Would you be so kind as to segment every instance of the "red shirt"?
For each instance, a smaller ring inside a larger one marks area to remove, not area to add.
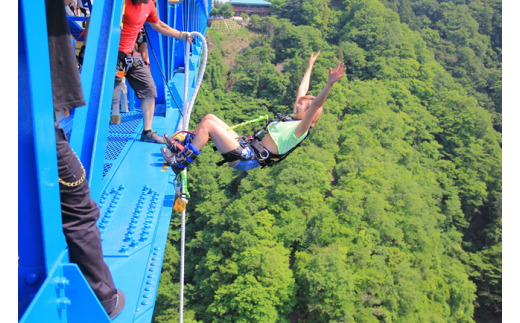
[[[152,23],[156,23],[160,21],[156,11],[154,1],[149,1],[147,4],[143,3],[139,3],[134,6],[131,0],[126,0],[125,5],[123,23],[123,27],[121,32],[119,50],[130,55],[134,47],[137,36],[145,21]]]

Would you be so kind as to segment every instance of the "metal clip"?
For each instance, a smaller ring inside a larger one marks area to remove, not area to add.
[[[123,58],[125,59],[125,62],[127,66],[127,70],[133,63],[134,59],[133,57],[128,58],[128,57]]]
[[[265,159],[267,159],[269,156],[270,155],[268,150],[264,148],[265,156],[262,156],[262,154],[260,151],[259,154],[260,158]]]

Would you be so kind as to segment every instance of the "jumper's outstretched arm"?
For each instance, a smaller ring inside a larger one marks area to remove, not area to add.
[[[306,95],[308,91],[309,88],[310,78],[313,66],[315,62],[321,51],[317,51],[319,52],[314,56],[314,53],[312,53],[310,58],[309,60],[308,67],[305,73],[301,83],[299,87],[297,95],[295,104],[296,104],[299,98]]]
[[[342,62],[338,62],[338,64],[335,69],[329,68],[329,79],[326,85],[318,95],[312,102],[305,115],[295,131],[295,136],[298,138],[304,133],[308,130],[317,111],[324,103],[334,83],[345,76],[347,76],[344,73],[346,69]]]

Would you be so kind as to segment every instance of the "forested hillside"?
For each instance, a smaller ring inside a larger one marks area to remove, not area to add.
[[[272,0],[273,18],[250,17],[249,25],[237,34],[227,35],[208,29],[209,54],[208,65],[191,120],[191,130],[209,112],[232,124],[279,112],[291,115],[295,96],[311,53],[321,51],[313,69],[309,94],[316,95],[326,83],[329,68],[344,60],[348,74],[334,86],[325,104],[323,114],[307,141],[278,166],[242,172],[215,165],[222,157],[207,146],[188,171],[190,198],[187,210],[185,288],[185,322],[501,322],[501,176],[500,91],[501,77],[500,1],[373,0],[314,1]],[[173,215],[154,316],[155,323],[178,322],[179,297],[179,239],[180,213]],[[250,135],[260,124],[237,129],[240,134]]]

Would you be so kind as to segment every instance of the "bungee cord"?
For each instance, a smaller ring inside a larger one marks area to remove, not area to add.
[[[200,38],[203,45],[203,61],[199,73],[198,79],[190,101],[188,101],[189,66],[190,43],[186,41],[185,60],[185,66],[184,70],[185,76],[184,99],[182,119],[178,130],[183,131],[188,131],[190,118],[193,106],[204,75],[207,59],[208,47],[204,37],[200,32],[193,31],[191,34]],[[179,323],[183,323],[184,289],[184,271],[185,249],[185,222],[186,210],[184,209],[181,215],[181,234],[180,285]],[[186,169],[181,172],[181,177],[177,177],[177,181],[182,180],[183,184],[181,185],[183,194],[187,194],[186,180],[187,176]]]

